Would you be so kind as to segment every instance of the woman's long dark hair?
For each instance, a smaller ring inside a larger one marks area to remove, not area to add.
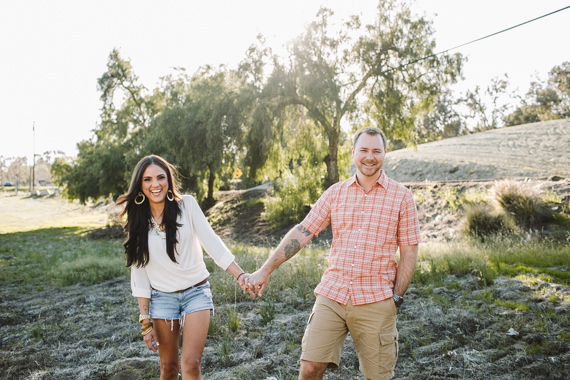
[[[138,206],[134,201],[142,190],[142,183],[143,175],[148,166],[153,164],[159,166],[165,171],[168,182],[168,190],[171,190],[174,196],[174,201],[165,200],[165,205],[161,224],[164,228],[166,237],[167,253],[172,262],[176,262],[177,228],[182,225],[177,223],[177,217],[182,213],[179,202],[182,198],[178,188],[178,180],[176,168],[161,157],[154,155],[150,155],[141,159],[137,164],[133,172],[128,192],[118,198],[116,205],[126,204],[119,218],[127,214],[127,220],[124,227],[127,233],[127,237],[124,243],[126,257],[127,261],[126,266],[144,267],[149,263],[148,233],[150,229],[151,215],[148,197]]]

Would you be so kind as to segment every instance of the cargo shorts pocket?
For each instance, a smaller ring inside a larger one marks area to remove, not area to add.
[[[396,363],[398,356],[398,331],[390,331],[388,332],[380,332],[379,335],[380,344],[379,361],[379,374],[383,375],[388,374],[393,374]]]
[[[302,347],[302,348],[303,353],[306,349],[306,342],[310,333],[310,324],[314,314],[314,310],[310,315],[308,319],[306,328],[303,336],[301,345]]]

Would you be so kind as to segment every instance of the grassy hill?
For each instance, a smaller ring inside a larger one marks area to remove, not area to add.
[[[459,180],[463,181],[512,177],[547,177],[553,175],[570,177],[570,120],[555,120],[499,129],[418,145],[416,150],[406,149],[388,152],[384,166],[385,171],[390,177],[402,182],[409,182]]]

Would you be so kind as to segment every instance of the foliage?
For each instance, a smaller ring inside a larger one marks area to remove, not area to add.
[[[230,330],[230,331],[235,332],[238,330],[240,322],[240,317],[236,307],[232,307],[228,307],[226,311],[228,320],[228,326]]]
[[[2,185],[7,181],[11,182],[15,186],[28,185],[30,178],[30,168],[27,162],[27,157],[17,157],[3,158],[2,163],[2,176],[3,178]],[[4,167],[6,169],[4,172]]]
[[[338,155],[341,132],[341,120],[348,117],[356,128],[372,125],[380,126],[390,139],[399,139],[413,144],[414,123],[420,112],[430,107],[446,85],[455,81],[460,72],[462,60],[461,56],[432,56],[435,45],[431,23],[422,17],[415,17],[407,4],[394,1],[379,1],[377,19],[373,25],[363,25],[358,16],[352,16],[336,29],[332,10],[324,8],[319,9],[316,20],[307,26],[305,32],[289,44],[289,58],[284,61],[274,58],[273,69],[264,89],[265,98],[277,104],[275,108],[295,106],[301,107],[320,130],[327,143],[328,150],[322,161],[327,165],[327,175],[324,182],[325,188],[339,180]]]
[[[488,191],[485,187],[479,190],[475,189],[469,189],[459,195],[459,201],[464,204],[468,204],[487,203],[488,197],[489,196]]]
[[[491,80],[491,83],[482,94],[479,86],[476,86],[474,91],[467,90],[464,98],[461,98],[459,101],[467,106],[469,113],[463,116],[467,119],[476,119],[476,125],[472,129],[473,132],[479,132],[498,128],[503,126],[502,122],[509,108],[509,104],[500,99],[505,97],[508,92],[508,78],[505,73],[505,78],[501,79],[496,77]],[[489,103],[484,100],[483,96],[491,101]]]
[[[127,189],[131,172],[137,162],[145,154],[140,150],[146,134],[146,130],[153,116],[159,112],[161,107],[159,94],[145,95],[146,88],[138,83],[138,78],[133,72],[130,62],[123,59],[117,49],[113,49],[109,56],[107,70],[97,82],[103,104],[101,114],[101,121],[92,139],[78,143],[79,156],[72,162],[59,161],[53,172],[59,183],[67,185],[66,194],[70,199],[79,199],[83,204],[89,199],[105,198],[111,196],[115,199]],[[123,101],[120,107],[115,106],[117,96],[123,94]]]
[[[437,286],[442,286],[447,276],[452,275],[459,277],[463,277],[467,275],[474,275],[483,283],[490,285],[496,278],[497,274],[483,252],[475,246],[469,241],[456,241],[443,244],[439,243],[429,244],[424,245],[420,251],[416,268],[413,279],[413,283],[417,285],[425,285],[434,284]]]
[[[539,80],[532,82],[525,99],[521,99],[521,105],[504,119],[506,126],[510,126],[565,118],[570,116],[570,62],[567,61],[558,66],[554,66],[550,72],[549,77],[546,83]]]
[[[259,310],[259,313],[264,323],[268,323],[272,321],[275,317],[276,312],[275,307],[273,300],[269,299],[267,299],[261,306]]]
[[[525,228],[536,228],[546,221],[551,220],[552,216],[545,208],[540,195],[538,188],[532,187],[526,183],[518,181],[506,180],[502,180],[495,183],[492,189],[492,197],[505,211],[511,215],[519,225]]]
[[[414,132],[416,143],[420,144],[463,135],[469,132],[465,124],[465,120],[458,111],[453,108],[462,101],[453,99],[450,91],[445,91],[434,101],[433,105],[420,116]],[[390,146],[390,150],[403,148],[406,144],[399,139]]]
[[[273,227],[276,228],[290,225],[296,222],[301,221],[310,210],[310,206],[320,195],[321,190],[319,178],[324,178],[324,170],[317,168],[306,168],[302,166],[298,166],[291,172],[286,172],[281,179],[274,181],[274,197],[269,196],[264,199],[265,210],[261,217],[270,222]]]
[[[153,148],[167,159],[181,166],[183,175],[192,177],[191,188],[201,199],[202,183],[206,182],[206,209],[214,203],[213,196],[216,178],[225,174],[229,180],[234,169],[233,165],[238,158],[241,135],[241,115],[238,103],[238,83],[233,73],[222,66],[218,69],[207,66],[202,68],[191,78],[181,77],[171,87],[178,88],[183,87],[185,82],[189,82],[187,88],[170,97],[176,100],[169,102],[163,112],[152,121],[146,146],[149,151]]]
[[[467,207],[465,215],[466,224],[465,225],[465,231],[469,234],[471,234],[480,238],[485,238],[486,236],[500,234],[507,234],[513,232],[516,228],[511,218],[503,212],[490,210],[489,208],[481,205],[473,205]]]

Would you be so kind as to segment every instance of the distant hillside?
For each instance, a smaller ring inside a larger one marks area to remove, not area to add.
[[[570,176],[570,120],[556,120],[504,128],[418,145],[417,150],[403,149],[388,153],[383,167],[388,176],[402,182],[438,181],[455,180],[459,181],[511,177],[547,177],[553,175],[566,177]]]

